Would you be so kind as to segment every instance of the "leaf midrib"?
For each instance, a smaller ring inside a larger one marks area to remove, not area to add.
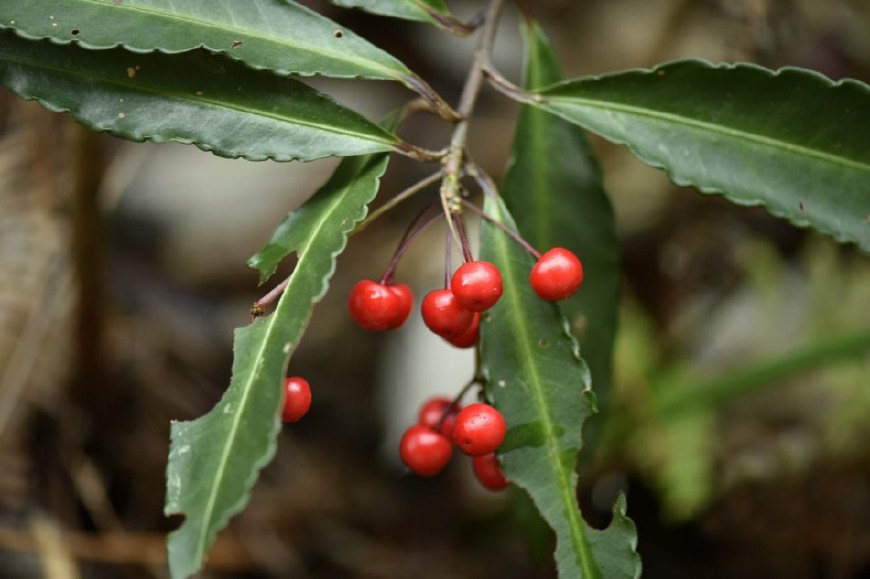
[[[766,146],[860,171],[870,172],[870,165],[847,157],[833,155],[826,152],[754,133],[677,114],[615,102],[578,97],[552,97],[542,94],[544,100],[540,105],[563,117],[565,113],[558,108],[559,103],[628,114],[679,124],[732,138]]]
[[[535,357],[529,339],[523,339],[528,333],[525,319],[522,314],[523,310],[517,288],[512,284],[505,284],[505,293],[517,327],[514,334],[518,348],[522,353],[520,362],[527,371],[537,413],[543,420],[547,443],[547,451],[557,476],[561,498],[569,516],[571,533],[575,549],[580,553],[581,563],[585,576],[590,578],[595,576],[595,571],[590,566],[591,555],[588,550],[575,499],[569,483],[570,477],[565,471],[556,442],[556,434],[552,419],[543,392],[543,387],[538,369],[534,363]],[[497,237],[503,260],[502,266],[506,271],[505,279],[520,279],[515,275],[514,264],[510,259],[506,246],[508,241],[503,235]]]
[[[390,68],[375,61],[365,60],[352,58],[346,53],[327,48],[312,48],[310,44],[292,43],[273,36],[260,36],[253,33],[248,29],[235,26],[227,26],[211,21],[185,15],[177,15],[123,3],[107,5],[101,0],[76,0],[82,3],[99,5],[100,8],[121,9],[155,15],[166,20],[175,20],[192,23],[223,32],[234,32],[280,46],[314,54],[324,54],[333,59],[372,70],[385,72],[389,76],[400,80],[401,74]],[[212,50],[216,50],[226,54],[234,60],[244,61],[225,49],[217,47],[208,47],[205,43],[199,45]],[[300,72],[286,68],[276,70],[281,73],[290,72]],[[128,43],[121,42],[112,46],[118,45],[132,47]],[[145,49],[151,51],[160,51],[159,47]],[[69,42],[84,43],[71,38]],[[93,46],[100,46],[95,44],[87,43]],[[51,35],[44,38],[53,38]],[[406,70],[400,72],[410,72]]]
[[[293,125],[297,125],[332,133],[358,138],[372,142],[381,143],[393,147],[395,143],[370,135],[342,129],[329,125],[323,125],[286,116],[278,116],[259,109],[253,109],[231,104],[225,101],[219,101],[201,97],[193,98],[186,94],[168,90],[164,90],[142,82],[133,83],[126,83],[115,78],[94,74],[92,69],[86,77],[106,84],[122,87],[133,92],[145,92],[160,96],[164,94],[193,104],[209,104],[217,108],[222,108],[237,111],[257,117],[261,117]],[[0,62],[8,62],[53,72],[69,76],[82,76],[67,68],[60,68],[47,65],[44,61],[27,59],[13,58],[4,55],[0,57]],[[39,100],[49,100],[43,98]]]
[[[266,348],[278,320],[282,304],[298,282],[297,272],[304,271],[309,257],[309,250],[323,229],[325,224],[341,204],[338,200],[342,197],[336,194],[330,204],[325,216],[319,222],[307,239],[302,248],[296,251],[299,257],[291,279],[278,302],[275,313],[269,318],[269,324],[262,342],[256,356],[252,362],[254,369],[245,385],[239,407],[239,411],[235,414],[231,424],[230,441],[224,448],[215,479],[217,481],[221,480],[230,454],[230,450],[235,444],[238,426],[250,393],[253,389],[253,384],[262,367],[261,361],[264,357]],[[214,484],[205,511],[204,521],[211,522],[215,504],[217,497],[219,484]],[[197,544],[197,552],[200,557],[204,554],[209,525],[204,523]],[[339,237],[345,236],[346,232],[339,228]],[[330,254],[329,260],[335,259],[334,255]],[[295,336],[289,341],[296,342]],[[311,302],[315,300],[317,296],[313,296]]]

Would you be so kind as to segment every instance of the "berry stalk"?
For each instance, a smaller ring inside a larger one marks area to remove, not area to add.
[[[400,260],[415,240],[436,221],[443,216],[441,212],[431,217],[421,225],[418,225],[420,221],[427,211],[431,208],[433,204],[429,204],[415,216],[399,243],[396,251],[388,264],[380,281],[381,284],[387,284],[391,282],[396,269]]]

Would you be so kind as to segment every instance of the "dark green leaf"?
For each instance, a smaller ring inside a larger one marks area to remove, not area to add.
[[[273,314],[237,330],[233,374],[229,388],[219,403],[207,414],[193,421],[172,423],[165,514],[185,514],[186,518],[180,529],[170,534],[168,544],[170,570],[174,578],[190,576],[201,567],[204,555],[218,532],[232,516],[244,508],[259,471],[273,457],[280,424],[278,414],[282,399],[281,383],[286,371],[289,357],[298,344],[310,318],[312,307],[324,296],[335,267],[335,258],[345,247],[348,233],[366,215],[367,205],[374,197],[388,159],[386,154],[355,160],[362,163],[360,170],[348,177],[355,181],[340,183],[334,179],[312,199],[294,222],[294,233],[288,233],[286,250],[298,252],[298,261]]]
[[[443,0],[331,0],[335,5],[351,8],[359,8],[371,13],[393,17],[434,23],[452,28],[459,23],[453,18]]]
[[[582,259],[585,275],[584,285],[578,294],[558,304],[580,342],[583,356],[590,368],[593,388],[600,407],[607,404],[610,390],[613,348],[617,318],[618,278],[618,254],[613,211],[604,189],[600,167],[582,129],[549,113],[528,105],[523,105],[517,127],[512,156],[502,188],[504,202],[516,220],[520,233],[541,252],[554,247],[568,248]],[[523,30],[527,48],[525,88],[534,90],[561,80],[560,67],[541,28],[531,21]]]
[[[574,579],[638,577],[641,564],[635,550],[636,539],[632,522],[623,516],[624,502],[619,502],[613,525],[598,534],[582,520],[576,496],[577,477],[575,467],[581,446],[581,431],[584,422],[595,410],[595,396],[589,389],[589,371],[579,355],[577,343],[555,305],[539,300],[527,282],[533,261],[525,250],[497,228],[484,221],[481,242],[481,257],[498,265],[504,279],[504,294],[482,324],[482,361],[488,384],[487,394],[504,416],[509,426],[506,439],[499,451],[507,478],[528,492],[543,517],[555,531],[557,540],[555,558],[561,577]],[[485,209],[491,217],[513,229],[514,223],[501,201],[487,198]]]
[[[77,120],[92,129],[136,141],[174,141],[190,143],[221,156],[261,160],[310,160],[328,156],[348,156],[391,150],[400,142],[395,136],[300,82],[256,71],[199,50],[172,56],[160,53],[134,54],[120,49],[97,51],[55,45],[47,41],[27,41],[9,32],[0,32],[0,82],[23,98],[38,100],[44,107],[57,112],[68,111]]]
[[[716,66],[700,61],[680,61],[648,70],[635,70],[601,77],[572,80],[539,91],[537,105],[620,144],[626,144],[639,158],[653,166],[666,169],[676,184],[695,186],[706,193],[721,193],[738,204],[763,204],[770,212],[800,226],[809,226],[844,242],[852,242],[870,252],[870,132],[860,129],[870,126],[870,87],[853,79],[834,82],[814,72],[790,68],[775,72],[750,64]]]
[[[202,48],[239,60],[256,69],[267,69],[282,75],[293,73],[304,75],[324,74],[328,76],[402,80],[411,73],[406,66],[392,56],[330,20],[290,0],[183,0],[130,0],[116,1],[94,0],[27,0],[0,3],[0,27],[14,28],[20,34],[32,39],[50,38],[59,43],[74,42],[85,48],[112,48],[120,45],[136,52],[159,51],[173,53]]]

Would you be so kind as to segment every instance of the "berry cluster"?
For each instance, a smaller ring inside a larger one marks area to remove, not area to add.
[[[458,401],[470,385],[485,383],[476,376],[456,399],[436,398],[427,402],[420,410],[417,423],[406,430],[400,442],[400,458],[412,473],[429,478],[442,471],[451,458],[454,446],[473,459],[474,473],[483,486],[491,490],[500,490],[508,486],[494,451],[502,444],[506,433],[506,423],[500,412],[488,404],[475,403],[462,408]],[[502,275],[494,263],[473,259],[460,213],[446,216],[454,226],[466,261],[450,275],[450,237],[447,245],[444,288],[430,291],[421,301],[421,317],[428,328],[455,347],[470,348],[478,344],[481,313],[493,307],[501,297],[504,289]],[[420,225],[425,209],[410,225],[383,276],[378,282],[366,279],[354,284],[348,300],[350,317],[365,330],[383,331],[398,329],[407,320],[413,307],[414,298],[409,285],[392,282],[398,262],[415,238],[440,216]],[[500,228],[538,259],[529,274],[529,283],[536,294],[545,301],[563,300],[577,292],[583,281],[583,267],[576,255],[563,247],[552,248],[542,255],[517,233],[494,221],[494,225]],[[281,415],[284,422],[297,422],[308,412],[311,402],[311,391],[307,380],[291,376],[284,381],[285,400]],[[253,304],[251,316],[263,315],[264,307],[283,292],[283,284]],[[463,199],[461,204],[472,208],[485,218],[492,219]]]
[[[470,260],[458,268],[451,277],[449,287],[430,291],[421,302],[421,316],[427,328],[458,348],[470,348],[478,342],[480,313],[494,306],[503,293],[503,280],[498,268],[490,262]],[[409,316],[413,301],[411,290],[406,284],[379,283],[369,280],[362,280],[353,286],[348,302],[348,309],[353,320],[361,327],[371,330],[391,330],[400,327]],[[547,301],[563,300],[577,292],[583,280],[583,269],[580,261],[569,249],[553,248],[539,257],[529,276],[530,285],[539,297]]]
[[[454,444],[462,452],[472,457],[475,476],[485,488],[496,491],[506,488],[507,482],[494,452],[505,438],[506,424],[501,414],[489,404],[477,403],[461,408],[458,402],[443,398],[436,398],[427,402],[420,410],[417,423],[406,430],[400,442],[400,457],[410,471],[420,476],[431,477],[442,471],[451,458]],[[478,343],[481,313],[493,307],[503,294],[503,280],[499,269],[491,262],[472,259],[461,221],[456,219],[465,261],[449,278],[449,249],[447,253],[444,289],[431,290],[421,301],[421,316],[428,329],[460,349],[473,347]],[[408,319],[413,304],[413,296],[407,284],[392,284],[395,267],[410,242],[425,226],[415,230],[412,223],[380,282],[362,280],[353,286],[348,301],[349,316],[362,328],[376,331],[397,329]],[[569,250],[557,247],[541,255],[514,232],[506,231],[538,259],[529,276],[530,286],[540,298],[547,301],[557,301],[573,295],[584,281],[581,261]]]
[[[474,474],[485,488],[495,491],[502,490],[508,485],[494,452],[504,440],[506,432],[506,423],[500,412],[490,405],[483,403],[473,403],[461,409],[459,403],[445,398],[434,398],[423,405],[420,410],[417,423],[406,430],[400,442],[400,457],[410,471],[420,476],[431,477],[442,471],[451,458],[454,444],[463,453],[472,457]]]

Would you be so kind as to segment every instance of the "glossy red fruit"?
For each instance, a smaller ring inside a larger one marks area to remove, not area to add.
[[[464,333],[454,338],[444,338],[452,345],[459,348],[470,348],[477,344],[479,337],[479,328],[480,314],[475,311],[472,325]]]
[[[405,284],[389,285],[380,284],[369,280],[362,280],[353,286],[348,302],[348,308],[351,316],[357,324],[366,329],[373,330],[386,330],[398,328],[407,318],[410,312],[413,301],[410,290]]]
[[[488,453],[488,454],[473,457],[473,470],[476,477],[483,487],[493,491],[499,491],[504,489],[509,485],[503,473],[495,453]]]
[[[491,308],[501,296],[503,291],[503,283],[501,274],[495,265],[486,261],[473,261],[462,264],[454,273],[451,280],[451,290],[462,307],[468,310],[479,312]]]
[[[403,462],[411,471],[420,476],[429,477],[436,475],[446,466],[452,456],[452,446],[448,438],[428,427],[418,424],[407,429],[400,442],[400,455]]]
[[[503,443],[506,432],[506,423],[500,412],[490,405],[482,403],[474,403],[464,408],[457,417],[453,433],[453,441],[463,453],[472,456],[481,456],[495,451]]]
[[[454,405],[453,400],[441,397],[429,399],[421,408],[418,415],[418,424],[426,426],[438,432],[451,439],[457,416],[461,409],[459,404]]]
[[[451,290],[447,289],[438,289],[432,291],[425,296],[421,305],[421,313],[424,322],[431,331],[445,338],[454,338],[463,334],[472,324],[474,317],[474,313],[465,309],[459,304]]]
[[[583,269],[581,261],[569,250],[557,247],[550,250],[543,254],[532,269],[529,279],[531,286],[540,298],[547,301],[555,301],[567,298],[577,292],[583,281]]]
[[[306,415],[310,407],[312,397],[309,383],[304,379],[300,377],[287,377],[284,382],[284,405],[282,409],[282,420],[285,422],[296,422]]]
[[[387,286],[400,300],[400,304],[392,329],[400,327],[406,321],[409,316],[413,306],[413,294],[411,288],[406,284],[400,283],[398,284],[391,284]]]

